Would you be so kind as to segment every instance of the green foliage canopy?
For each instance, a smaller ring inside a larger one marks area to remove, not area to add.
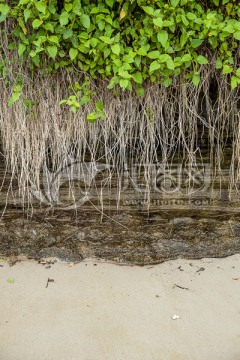
[[[102,78],[108,81],[108,88],[113,89],[117,86],[131,91],[133,87],[140,96],[144,93],[144,81],[149,81],[167,86],[171,85],[174,77],[179,76],[185,81],[192,81],[196,87],[200,83],[201,66],[212,66],[229,79],[232,89],[236,88],[240,83],[239,53],[240,35],[240,3],[233,0],[203,0],[199,1],[191,0],[120,0],[116,1],[110,0],[91,1],[67,0],[63,1],[51,0],[10,0],[6,1],[0,0],[0,22],[8,21],[14,24],[9,50],[17,50],[20,62],[24,64],[30,61],[32,68],[39,68],[50,73],[56,72],[61,68],[70,69],[75,66],[93,78]]]

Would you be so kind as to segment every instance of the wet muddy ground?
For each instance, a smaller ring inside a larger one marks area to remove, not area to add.
[[[78,262],[87,258],[98,258],[122,264],[135,264],[140,265],[160,263],[168,259],[183,258],[194,259],[206,257],[223,257],[240,252],[240,213],[227,214],[223,211],[204,213],[164,211],[150,214],[138,213],[109,213],[102,216],[95,212],[81,212],[77,214],[73,211],[56,211],[52,213],[38,212],[30,218],[24,217],[21,210],[7,210],[0,223],[0,257],[10,257],[13,263],[24,255],[29,258],[40,259],[50,257],[56,257],[65,261]]]

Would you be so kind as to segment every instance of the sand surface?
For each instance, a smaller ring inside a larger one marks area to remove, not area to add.
[[[54,264],[39,264],[33,261],[23,261],[11,267],[7,262],[0,262],[0,360],[171,360],[240,360],[240,255],[235,255],[224,259],[176,260],[153,266],[141,267],[120,266],[91,260],[74,265],[58,261]],[[48,279],[55,280],[49,282],[46,288]]]

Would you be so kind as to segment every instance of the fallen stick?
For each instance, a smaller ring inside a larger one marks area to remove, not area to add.
[[[189,290],[189,288],[183,287],[179,285],[175,284],[173,285],[181,289],[185,290]]]

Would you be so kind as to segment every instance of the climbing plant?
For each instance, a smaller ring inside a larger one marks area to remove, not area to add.
[[[74,113],[83,105],[92,101],[93,92],[88,87],[89,79],[103,79],[110,90],[136,91],[138,96],[144,96],[144,82],[159,83],[166,87],[172,84],[174,77],[178,77],[184,82],[193,83],[196,88],[200,84],[202,66],[216,69],[221,76],[225,77],[232,89],[237,88],[240,83],[239,52],[240,36],[240,3],[233,0],[143,0],[115,1],[111,0],[91,1],[67,0],[63,1],[53,0],[0,0],[0,23],[2,35],[8,38],[8,50],[16,53],[18,58],[11,61],[41,72],[41,76],[49,76],[63,69],[70,71],[77,69],[84,74],[85,81],[70,86],[71,93],[68,99],[62,99],[61,104],[68,104]],[[12,87],[12,94],[8,102],[9,107],[20,98],[24,82],[22,78]],[[94,111],[87,116],[88,121],[94,121],[99,118],[104,119],[104,109],[102,103],[94,102]],[[1,51],[0,70],[6,81],[9,66],[2,44]],[[25,99],[27,106],[31,106],[27,99]]]

